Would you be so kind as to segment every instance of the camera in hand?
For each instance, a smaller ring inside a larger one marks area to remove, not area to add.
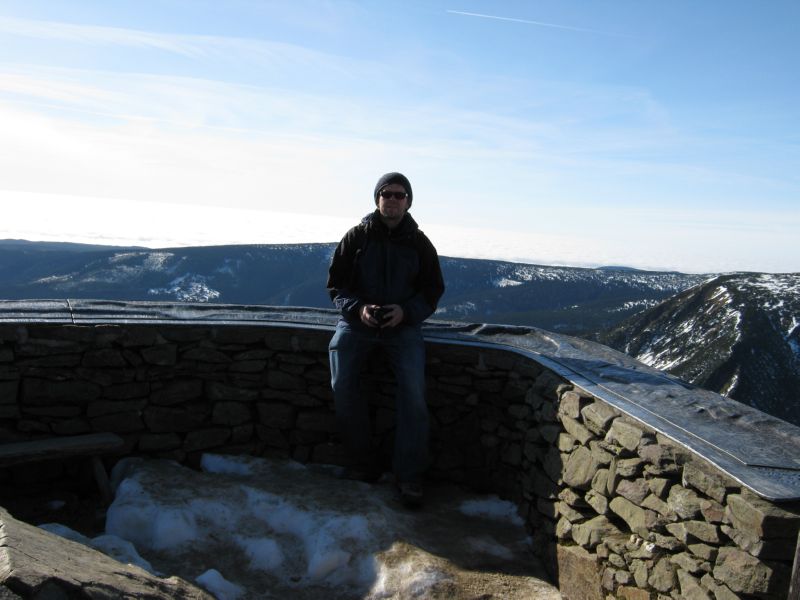
[[[373,312],[374,317],[379,323],[383,323],[390,319],[389,314],[392,309],[385,307],[377,307]]]

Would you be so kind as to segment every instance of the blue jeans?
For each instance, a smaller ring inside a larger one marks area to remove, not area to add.
[[[371,432],[368,403],[360,393],[360,373],[366,358],[379,347],[384,347],[397,382],[396,409],[396,425],[393,464],[393,470],[398,481],[402,482],[419,480],[428,465],[429,418],[425,396],[425,346],[420,327],[401,325],[395,328],[373,329],[340,321],[329,345],[329,352],[337,425],[345,446],[354,460],[363,464],[370,462],[376,453],[371,443]]]

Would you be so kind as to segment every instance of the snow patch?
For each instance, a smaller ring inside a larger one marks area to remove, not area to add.
[[[220,297],[220,292],[210,287],[205,276],[194,274],[185,274],[175,279],[169,283],[170,287],[162,288],[152,288],[148,290],[148,295],[172,295],[177,301],[186,302],[208,302]]]
[[[524,522],[518,513],[517,507],[514,503],[500,499],[495,496],[482,500],[471,500],[461,503],[459,510],[464,514],[470,516],[479,516],[501,521],[507,521],[516,525],[523,525]]]
[[[220,572],[215,569],[209,569],[195,579],[197,583],[209,592],[214,595],[217,600],[237,600],[245,593],[243,588],[225,579]]]

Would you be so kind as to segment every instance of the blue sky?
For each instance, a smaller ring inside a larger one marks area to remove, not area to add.
[[[0,196],[7,213],[0,236],[152,245],[334,241],[370,208],[373,183],[385,171],[402,170],[415,187],[414,215],[443,254],[589,266],[611,264],[701,272],[742,270],[800,271],[800,69],[800,3],[795,1],[555,2],[226,1],[11,1],[0,2]]]

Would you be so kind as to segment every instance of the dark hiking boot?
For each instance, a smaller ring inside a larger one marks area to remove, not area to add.
[[[341,473],[340,478],[348,480],[360,481],[368,483],[375,483],[381,478],[382,472],[378,467],[360,466],[353,466],[349,467],[345,467]]]
[[[421,482],[411,481],[409,482],[399,482],[398,487],[401,503],[407,508],[419,508],[423,502],[423,488]]]

